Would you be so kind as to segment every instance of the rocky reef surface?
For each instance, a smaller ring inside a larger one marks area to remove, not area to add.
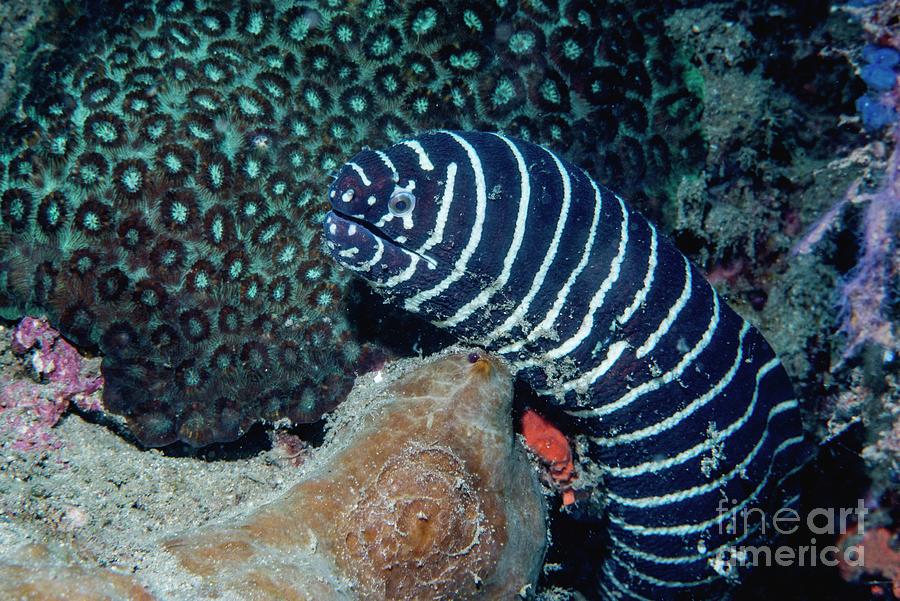
[[[457,352],[422,361],[408,361],[360,381],[348,401],[332,416],[324,445],[306,458],[299,470],[287,469],[294,483],[258,481],[262,488],[281,489],[242,498],[224,494],[218,508],[188,509],[177,518],[181,525],[209,521],[204,528],[191,527],[173,538],[177,523],[143,505],[156,499],[138,497],[127,507],[106,505],[114,500],[97,491],[108,486],[108,473],[91,474],[91,455],[70,454],[68,487],[75,500],[56,520],[46,519],[44,532],[32,530],[23,516],[36,508],[15,507],[15,487],[0,486],[0,502],[9,520],[3,530],[23,538],[8,544],[0,565],[0,595],[5,598],[166,599],[303,599],[311,601],[366,599],[506,599],[533,596],[548,541],[545,503],[536,472],[512,430],[512,376],[498,361],[475,352]],[[184,460],[157,456],[157,470],[143,473],[144,487],[171,488],[165,477]],[[218,469],[191,462],[191,470],[180,477],[192,480]],[[275,454],[267,458],[289,468],[296,455]],[[27,479],[32,487],[49,484],[38,468]],[[263,456],[242,460],[245,475]],[[42,510],[54,515],[62,509],[48,499]],[[253,471],[259,479],[274,473],[271,467]],[[259,506],[259,500],[278,495],[274,501]],[[144,458],[133,463],[151,467]]]
[[[808,567],[763,570],[736,592],[737,598],[864,599],[888,593],[895,578],[900,446],[898,332],[897,169],[896,85],[886,88],[897,66],[866,48],[899,50],[896,2],[666,2],[654,13],[624,10],[619,2],[602,19],[605,66],[626,74],[640,62],[652,82],[653,93],[643,93],[644,77],[627,78],[623,97],[586,96],[569,71],[557,70],[568,85],[569,109],[539,120],[533,91],[516,97],[524,104],[503,115],[483,112],[486,102],[502,99],[502,71],[463,72],[442,60],[437,42],[423,50],[440,76],[405,90],[403,98],[428,91],[445,102],[470,99],[468,124],[495,127],[551,145],[622,191],[671,235],[736,309],[760,327],[784,361],[798,389],[809,432],[821,448],[804,479],[807,507],[852,507],[862,497],[876,517],[866,542],[873,569]],[[31,423],[45,427],[31,449],[13,448],[14,436],[2,435],[0,539],[8,551],[24,541],[39,545],[22,551],[44,563],[46,580],[77,559],[125,573],[153,569],[151,558],[161,538],[230,516],[243,516],[282,495],[301,478],[297,468],[319,445],[316,429],[278,430],[271,441],[255,427],[236,445],[142,451],[131,444],[122,423],[70,401],[63,416],[52,392],[35,394],[33,406],[49,409]],[[577,496],[551,501],[553,538],[541,583],[559,599],[593,594],[577,560],[604,552],[588,534],[602,526],[579,521]],[[28,157],[16,166],[57,169],[94,150],[111,162],[103,190],[113,190],[112,166],[128,158],[153,162],[158,145],[150,143],[140,152],[84,145],[82,120],[74,130],[79,146],[54,160],[32,134],[40,123],[33,96],[18,96],[12,123],[21,125],[14,151]],[[152,360],[118,399],[133,423],[166,404],[147,404],[129,393],[166,376],[165,398],[174,398],[180,385],[175,368],[204,344],[187,340],[174,354],[153,341]],[[378,135],[344,112],[337,94],[330,113],[315,124],[318,147],[305,158],[344,158]],[[644,191],[632,140],[647,142],[674,117],[684,122],[669,133],[686,142],[683,163]],[[46,256],[63,281],[75,282],[70,258],[95,244],[81,234],[65,249],[36,236],[41,260],[29,255],[19,292],[39,294],[34,277]],[[179,438],[196,443],[231,437],[209,414],[200,429],[180,429],[193,405],[176,400],[161,423],[165,436],[142,435],[150,443]],[[38,348],[16,355],[9,347],[15,320],[0,335],[0,363],[6,383],[37,385],[52,378],[35,370],[33,358],[48,351]],[[593,129],[597,152],[571,147],[582,120],[606,108],[620,122],[611,141]],[[546,50],[554,47],[545,8],[584,8],[592,3],[521,2],[521,24],[536,23]],[[379,314],[358,336],[382,345],[405,336],[408,325]],[[113,302],[98,297],[97,278],[78,288],[112,324],[116,303],[133,306],[132,292]],[[299,416],[278,403],[268,414],[255,404],[261,397],[248,390],[247,422]],[[94,376],[105,346],[99,330],[87,337],[85,374]],[[61,178],[30,181],[36,208],[56,182],[65,193],[81,185]],[[673,86],[679,91],[669,104],[649,112],[646,136],[634,133],[642,118],[635,105],[665,99]],[[137,323],[140,333],[168,322],[180,337],[191,330],[174,309],[156,321]],[[154,236],[183,239],[159,214],[160,206],[146,204]],[[82,106],[81,120],[110,108],[86,108],[82,96],[91,74],[84,74],[67,107]],[[80,63],[82,54],[62,44],[57,32],[39,54],[46,59],[62,48]],[[299,182],[327,188],[327,170],[311,165]],[[426,332],[400,352],[433,351],[441,345]],[[184,280],[166,279],[163,286],[209,310],[195,290],[184,296]],[[202,82],[229,99],[242,83],[226,78],[225,83]],[[657,66],[660,57],[674,58],[678,66],[670,86]],[[2,191],[27,185],[10,174],[11,159],[5,154]],[[328,273],[342,303],[355,296],[338,274]],[[83,20],[67,12],[60,20],[91,42]],[[377,117],[416,106],[392,96]],[[344,115],[355,128],[350,138],[334,135]],[[335,366],[345,391],[356,366]],[[525,36],[501,36],[506,57]],[[124,118],[130,136],[140,136],[141,118]],[[25,407],[6,402],[0,414],[21,416]],[[409,86],[419,76],[394,60]],[[258,340],[274,349],[285,339],[263,335]],[[519,389],[516,404],[541,404]],[[314,397],[322,411],[334,401],[328,394]],[[129,48],[138,38],[110,29]],[[13,233],[20,249],[30,249],[30,238]],[[461,81],[468,83],[471,96],[453,95]],[[119,244],[119,233],[110,226],[103,239]],[[134,272],[113,255],[132,286]],[[302,328],[286,338],[322,335]],[[416,25],[397,16],[397,32]],[[106,206],[132,206],[116,197],[110,196]],[[267,266],[260,274],[272,281],[280,275]],[[113,102],[119,108],[128,92],[122,87]],[[299,283],[306,304],[313,286]],[[404,112],[405,124],[426,125]],[[246,337],[234,335],[230,343],[245,344]],[[828,542],[855,541],[841,534]],[[545,411],[565,431],[565,421]],[[23,10],[14,1],[1,10]],[[333,325],[328,341],[343,330]],[[121,69],[111,79],[123,85]],[[345,327],[360,325],[357,315]]]

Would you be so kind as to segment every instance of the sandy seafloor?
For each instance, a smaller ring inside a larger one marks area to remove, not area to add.
[[[156,550],[157,541],[190,528],[244,514],[279,496],[300,478],[299,460],[314,460],[314,451],[297,458],[288,444],[272,444],[272,435],[258,427],[239,443],[196,451],[142,449],[121,433],[124,428],[114,420],[68,412],[53,430],[61,448],[37,451],[0,450],[0,563],[21,561],[26,546],[45,545],[53,562],[78,561],[137,576],[165,599],[197,599],[197,592],[168,580],[170,560]],[[847,495],[884,494],[891,486],[890,465],[896,466],[898,447],[884,441],[883,431],[896,427],[896,390],[870,386],[873,372],[891,386],[897,368],[872,367],[874,350],[849,363],[841,362],[841,338],[837,335],[838,289],[860,247],[853,242],[861,208],[853,208],[816,252],[796,257],[744,278],[723,276],[715,285],[738,310],[762,329],[807,397],[818,395],[822,405],[807,409],[809,434],[822,442],[822,469],[810,487],[817,494],[829,495],[821,502],[840,504]],[[685,10],[669,26],[683,30],[698,52],[730,50],[702,65],[708,97],[705,128],[710,138],[725,147],[789,107],[762,98],[768,84],[753,74],[728,69],[728,64],[749,51],[738,27],[723,26],[714,7]],[[844,143],[831,158],[812,157],[787,167],[762,165],[805,184],[794,198],[800,222],[807,227],[834,205],[855,178],[877,183],[889,149],[877,135],[867,139],[861,132],[854,143]],[[48,3],[7,0],[0,6],[0,106],[4,103],[15,75],[15,59]],[[773,576],[773,585],[763,576],[751,588],[791,599],[868,598],[868,587],[844,584],[835,571],[806,571]],[[690,223],[693,203],[707,192],[701,184],[694,192],[687,185],[681,198],[685,213],[669,217],[669,227],[704,229],[710,238],[741,241],[739,230],[748,224],[740,201],[732,198],[716,207],[711,218]],[[9,323],[0,328],[0,368],[27,379],[27,367],[9,351]],[[857,26],[837,26],[844,38],[830,38],[837,51],[847,51],[853,35],[863,35]],[[763,281],[769,300],[763,309],[751,308],[753,287]]]

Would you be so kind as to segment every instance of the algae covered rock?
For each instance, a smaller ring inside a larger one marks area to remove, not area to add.
[[[157,601],[131,574],[117,573],[83,559],[79,561],[72,557],[59,557],[57,552],[43,544],[24,544],[16,549],[16,563],[0,562],[0,598],[6,600],[39,601]]]
[[[545,508],[535,474],[513,433],[511,416],[512,380],[508,371],[492,358],[466,353],[447,355],[402,372],[384,386],[366,378],[334,417],[326,446],[316,455],[305,478],[279,501],[263,507],[238,524],[184,535],[164,543],[185,570],[201,578],[211,591],[247,599],[508,599],[532,592],[542,565],[547,540]]]

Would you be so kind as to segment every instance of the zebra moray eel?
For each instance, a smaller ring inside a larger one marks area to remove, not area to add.
[[[730,548],[763,543],[760,523],[737,519],[745,508],[786,506],[798,501],[790,476],[800,466],[801,428],[797,403],[785,371],[760,333],[728,307],[682,253],[619,197],[547,149],[495,133],[439,131],[402,142],[383,151],[363,150],[341,169],[329,191],[332,209],[324,220],[326,244],[336,260],[363,277],[390,302],[425,317],[466,341],[503,356],[527,383],[574,415],[589,440],[589,458],[600,468],[607,497],[609,554],[598,561],[599,588],[603,598],[664,598],[705,597],[737,580],[739,568],[725,559]]]

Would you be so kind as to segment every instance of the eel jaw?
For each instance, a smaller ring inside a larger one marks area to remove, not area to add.
[[[423,261],[432,269],[438,264],[435,259],[396,241],[373,224],[357,217],[342,212],[333,207],[324,220],[325,239],[327,245],[334,255],[336,260],[352,268],[352,261],[346,260],[353,256],[351,249],[355,248],[359,249],[383,246],[386,252],[390,249],[402,253],[416,256]]]

